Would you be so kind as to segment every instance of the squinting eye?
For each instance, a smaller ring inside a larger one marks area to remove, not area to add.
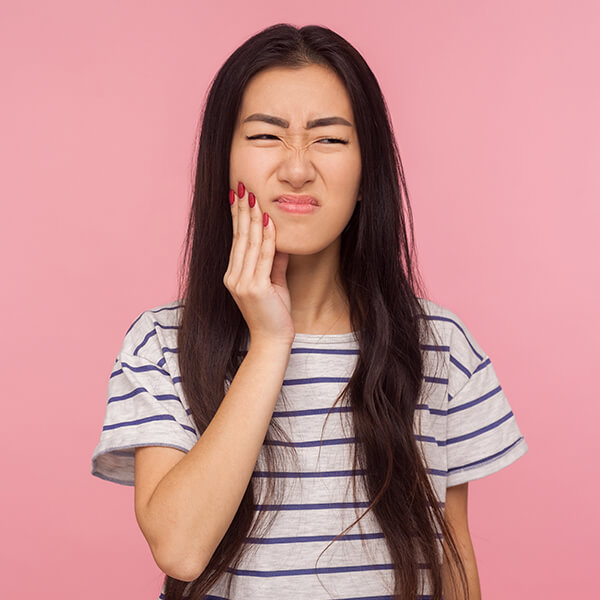
[[[246,139],[250,140],[269,139],[280,139],[275,136],[270,134],[259,134],[261,135],[247,136],[246,135]],[[322,142],[327,142],[344,144],[348,144],[348,140],[344,140],[339,138],[325,138],[317,141]]]
[[[277,137],[272,135],[266,134],[260,134],[262,135],[246,136],[246,139],[250,140],[259,139],[267,139],[265,138],[278,139]]]
[[[332,143],[336,143],[347,144],[349,140],[345,140],[337,138],[326,138],[324,139],[318,140],[321,142],[327,141],[331,141]]]

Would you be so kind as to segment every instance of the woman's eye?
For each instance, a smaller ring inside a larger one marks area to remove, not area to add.
[[[250,140],[269,139],[280,139],[275,136],[270,134],[260,134],[258,135],[250,136],[246,136],[246,139]],[[330,143],[334,143],[347,144],[348,140],[337,138],[324,138],[316,141],[321,142],[327,142],[327,146]]]
[[[348,140],[344,140],[339,138],[325,138],[318,141],[325,141],[335,143],[347,144],[348,142]]]
[[[246,136],[246,139],[250,140],[259,139],[278,139],[277,137],[269,134],[260,134],[262,135]]]

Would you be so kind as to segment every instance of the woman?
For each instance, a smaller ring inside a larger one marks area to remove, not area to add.
[[[478,574],[467,522],[467,482],[494,472],[521,457],[528,449],[486,354],[454,313],[422,297],[413,258],[412,221],[402,167],[382,94],[373,73],[353,46],[327,28],[281,24],[267,28],[244,43],[225,62],[213,82],[204,111],[180,300],[142,312],[127,332],[111,376],[105,424],[93,457],[92,474],[135,487],[135,515],[156,561],[166,575],[162,598],[391,598],[480,598]]]

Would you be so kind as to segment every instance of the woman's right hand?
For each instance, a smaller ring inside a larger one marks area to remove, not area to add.
[[[233,228],[233,238],[228,267],[223,278],[224,284],[233,297],[247,323],[252,341],[281,342],[291,345],[295,334],[294,324],[291,315],[291,301],[286,276],[289,255],[275,250],[276,232],[274,224],[269,217],[265,227],[263,213],[253,194],[240,183],[237,194],[230,189],[229,196]],[[253,200],[254,206],[249,206]]]

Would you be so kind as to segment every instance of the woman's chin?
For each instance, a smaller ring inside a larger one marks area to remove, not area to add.
[[[286,253],[290,255],[314,255],[323,252],[328,249],[333,250],[329,247],[338,240],[332,242],[326,239],[311,239],[312,236],[308,236],[299,232],[281,231],[277,233],[276,244],[276,250],[282,253]]]

